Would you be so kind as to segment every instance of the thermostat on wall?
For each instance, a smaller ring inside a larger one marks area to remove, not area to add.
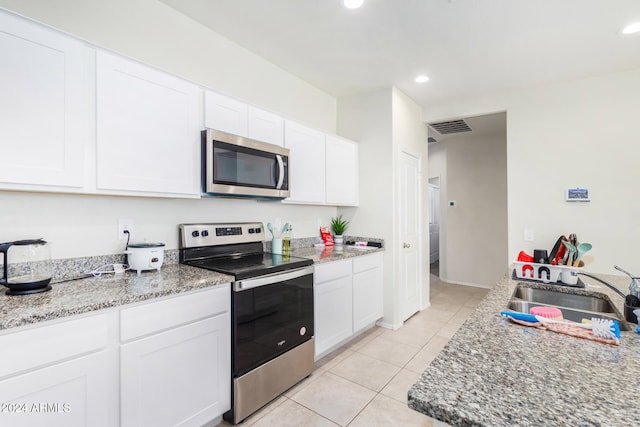
[[[585,188],[574,188],[572,189],[566,189],[566,202],[590,202],[589,189]]]

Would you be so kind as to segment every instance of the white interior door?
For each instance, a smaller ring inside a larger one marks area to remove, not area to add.
[[[400,255],[399,312],[401,317],[399,321],[404,321],[419,310],[421,300],[420,247],[420,210],[421,202],[420,179],[420,159],[402,150],[399,157],[399,197],[400,201],[399,210],[400,239],[401,244]]]
[[[430,263],[433,263],[439,260],[439,233],[440,223],[439,219],[440,215],[440,189],[437,185],[429,184],[429,226],[430,248]]]

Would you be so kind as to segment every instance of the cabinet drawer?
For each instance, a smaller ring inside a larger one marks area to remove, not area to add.
[[[168,299],[122,310],[120,314],[121,321],[120,340],[126,341],[185,324],[230,310],[230,285],[227,284],[208,290]]]
[[[357,273],[375,268],[382,267],[383,261],[383,257],[382,253],[376,253],[372,254],[363,256],[359,256],[353,259],[353,273]]]
[[[316,265],[314,271],[315,283],[317,284],[343,277],[352,275],[352,262],[350,258],[346,260],[338,261]]]
[[[2,351],[2,362],[0,366],[0,377],[30,369],[101,349],[107,346],[109,318],[107,314],[82,318],[44,326],[37,326],[30,329],[15,332],[0,336],[0,347]]]

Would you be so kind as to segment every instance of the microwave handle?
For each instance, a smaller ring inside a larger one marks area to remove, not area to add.
[[[278,164],[278,178],[277,182],[276,189],[281,189],[283,184],[285,171],[284,170],[284,163],[281,155],[276,155],[276,159]]]

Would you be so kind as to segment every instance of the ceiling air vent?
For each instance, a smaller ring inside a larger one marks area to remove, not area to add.
[[[429,125],[440,134],[442,135],[459,133],[468,132],[472,130],[464,120],[453,120],[455,121],[450,121],[435,123]]]

